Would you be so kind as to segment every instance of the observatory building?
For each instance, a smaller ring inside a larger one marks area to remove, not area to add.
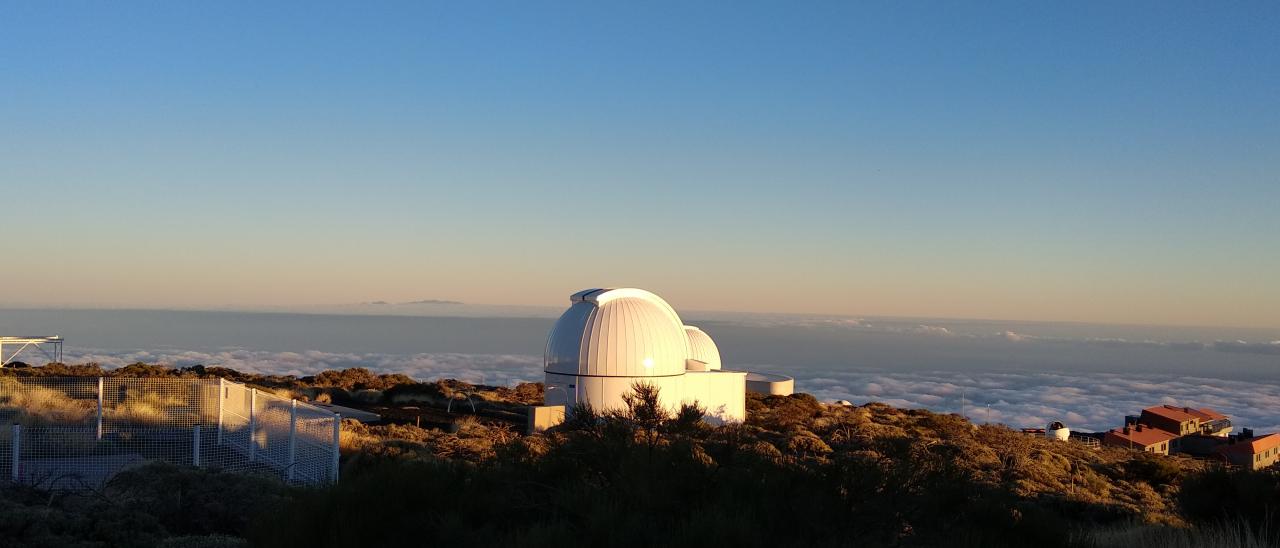
[[[696,327],[684,325],[675,310],[659,296],[641,289],[586,289],[571,296],[571,305],[555,324],[549,336],[545,354],[545,406],[571,406],[584,401],[599,410],[624,407],[623,395],[632,391],[633,384],[640,382],[658,386],[661,404],[675,411],[683,403],[697,403],[706,409],[706,419],[711,423],[740,422],[745,419],[745,393],[749,386],[747,371],[723,370],[718,348],[710,336]],[[788,377],[776,376],[779,384],[765,386],[764,393],[789,394],[793,381]]]

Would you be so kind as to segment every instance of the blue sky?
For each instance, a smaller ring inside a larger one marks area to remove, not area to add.
[[[0,189],[22,200],[6,203],[5,239],[47,242],[22,268],[0,272],[22,295],[6,293],[1,304],[177,307],[289,305],[437,298],[496,304],[558,304],[583,286],[634,285],[651,289],[688,308],[734,310],[1280,327],[1280,32],[1280,9],[1274,3],[806,3],[359,3],[2,3],[0,14]]]

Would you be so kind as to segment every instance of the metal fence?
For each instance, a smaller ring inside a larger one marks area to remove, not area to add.
[[[0,443],[0,479],[52,489],[94,489],[124,470],[155,461],[225,470],[270,474],[296,485],[322,485],[338,481],[339,414],[222,379],[44,378],[0,377],[0,426]]]

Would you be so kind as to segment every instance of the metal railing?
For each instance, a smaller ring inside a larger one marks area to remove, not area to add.
[[[52,489],[90,489],[99,487],[123,470],[154,461],[226,470],[269,474],[296,485],[321,485],[337,482],[341,416],[329,411],[222,379],[140,379],[130,378],[0,377],[0,426],[0,447],[0,479]]]

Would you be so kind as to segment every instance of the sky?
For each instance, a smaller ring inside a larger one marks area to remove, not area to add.
[[[635,286],[653,290],[684,309],[1280,328],[1280,8],[1274,3],[779,2],[507,3],[0,2],[0,192],[4,197],[0,305],[206,308],[284,306],[443,299],[482,304],[563,306],[569,294],[586,287]]]

